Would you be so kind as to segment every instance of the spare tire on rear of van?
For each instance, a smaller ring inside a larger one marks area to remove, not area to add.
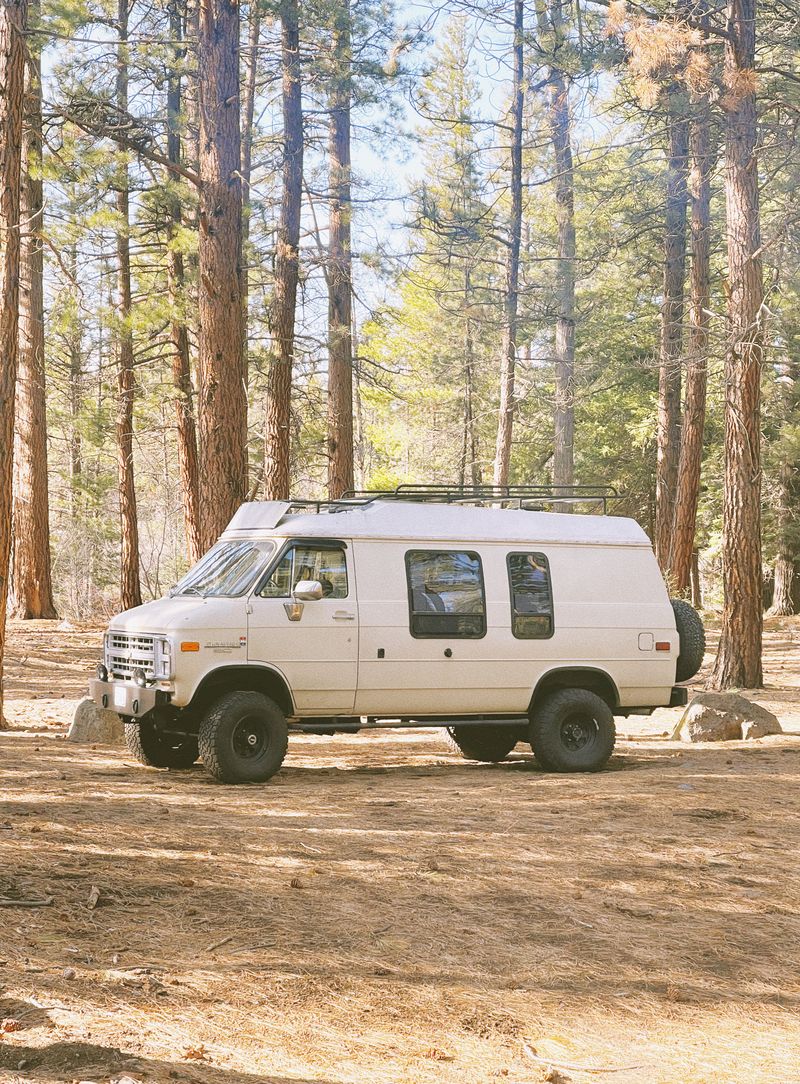
[[[676,682],[687,681],[696,675],[702,664],[705,652],[705,633],[702,621],[698,613],[689,603],[679,599],[672,599],[671,602],[674,613],[679,640],[679,655],[676,667]]]

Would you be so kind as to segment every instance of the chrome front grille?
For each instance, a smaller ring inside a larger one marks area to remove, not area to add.
[[[148,679],[154,678],[155,648],[155,637],[150,635],[132,634],[111,631],[106,636],[106,659],[105,663],[110,675],[123,678],[131,678],[134,669],[143,669]]]

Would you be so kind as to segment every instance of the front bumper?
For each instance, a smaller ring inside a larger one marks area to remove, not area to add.
[[[138,718],[146,714],[157,706],[168,702],[168,693],[150,686],[138,686],[131,682],[113,681],[102,681],[98,679],[89,679],[89,696],[99,706],[116,712],[121,715]]]

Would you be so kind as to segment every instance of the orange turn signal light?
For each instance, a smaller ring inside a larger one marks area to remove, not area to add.
[[[200,646],[199,642],[181,642],[180,647],[181,652],[197,652],[200,650]]]
[[[655,642],[655,649],[658,651],[670,651],[671,647],[670,642]]]

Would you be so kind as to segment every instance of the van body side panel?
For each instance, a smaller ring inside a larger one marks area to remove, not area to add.
[[[604,670],[619,688],[620,706],[655,706],[669,703],[679,647],[671,605],[652,551],[646,546],[530,544],[530,552],[546,555],[550,568],[554,614],[553,635],[545,639],[521,639],[513,636],[507,554],[527,552],[520,544],[489,543],[475,544],[459,539],[450,543],[355,541],[360,603],[361,639],[356,714],[378,715],[524,713],[536,684],[548,671],[572,666]],[[410,633],[405,562],[408,549],[472,550],[481,557],[486,599],[486,635],[479,639],[440,638],[416,639]],[[655,643],[669,643],[670,651],[656,651]]]

